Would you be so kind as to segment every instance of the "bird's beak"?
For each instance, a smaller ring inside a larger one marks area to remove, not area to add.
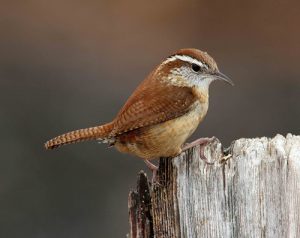
[[[223,80],[229,84],[233,86],[234,84],[233,82],[229,77],[222,73],[218,71],[214,73],[213,72],[213,76],[216,78],[214,79]]]

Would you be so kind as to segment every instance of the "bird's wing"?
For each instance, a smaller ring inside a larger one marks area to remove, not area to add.
[[[113,136],[139,128],[157,124],[173,119],[182,115],[189,111],[196,99],[191,88],[185,87],[178,87],[163,83],[151,82],[148,81],[141,84],[134,93],[128,100],[113,122],[114,126],[110,136]]]

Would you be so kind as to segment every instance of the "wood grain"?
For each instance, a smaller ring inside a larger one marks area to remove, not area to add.
[[[186,237],[190,238],[197,237],[270,237],[274,238],[291,237],[300,237],[300,136],[294,136],[289,133],[286,137],[278,135],[273,138],[240,139],[233,142],[230,148],[224,153],[221,144],[217,141],[206,147],[204,152],[210,161],[214,161],[213,165],[205,164],[199,157],[199,147],[195,147],[175,158],[171,159],[164,158],[160,160],[159,179],[159,184],[150,187],[149,192],[151,203],[151,211],[148,222],[153,225],[153,236],[135,236],[139,237]]]

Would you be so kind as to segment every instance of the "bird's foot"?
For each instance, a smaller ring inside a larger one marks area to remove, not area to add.
[[[152,185],[156,183],[158,183],[159,184],[157,180],[157,176],[158,166],[155,165],[148,160],[146,158],[144,161],[149,169],[152,171],[152,180],[151,178]]]
[[[200,158],[205,162],[208,164],[213,164],[213,163],[208,161],[208,160],[204,154],[204,150],[205,146],[206,145],[210,143],[216,139],[216,137],[212,137],[210,138],[206,137],[204,138],[200,138],[186,145],[182,148],[182,151],[184,151],[197,145],[200,145]]]

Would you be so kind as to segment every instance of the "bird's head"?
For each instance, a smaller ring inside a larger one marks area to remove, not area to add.
[[[208,89],[211,82],[217,80],[221,80],[232,85],[234,84],[231,79],[222,73],[220,72],[214,59],[209,55],[205,52],[201,51],[197,49],[181,49],[170,56],[163,61],[158,68],[166,81],[170,83],[178,86],[182,86],[199,87],[203,89]]]

